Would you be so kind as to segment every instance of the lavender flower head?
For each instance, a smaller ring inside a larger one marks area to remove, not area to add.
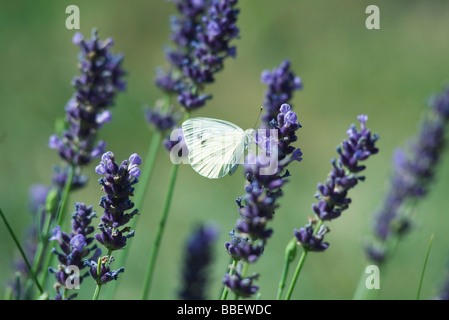
[[[215,226],[205,225],[200,225],[192,233],[187,241],[185,251],[185,259],[182,269],[183,274],[182,289],[179,294],[181,299],[190,300],[206,300],[205,292],[208,279],[207,268],[211,263],[214,243],[218,236],[218,231]]]
[[[412,140],[407,149],[397,148],[393,155],[393,174],[391,178],[390,185],[381,207],[375,216],[373,228],[375,240],[366,247],[366,252],[370,259],[379,262],[383,261],[387,253],[385,246],[389,238],[402,235],[409,230],[412,223],[409,217],[405,214],[407,206],[426,196],[435,177],[435,173],[446,143],[445,135],[447,123],[449,119],[449,87],[443,93],[430,101],[429,108],[423,117],[419,132]]]
[[[130,198],[133,194],[134,189],[133,185],[138,182],[137,178],[141,175],[138,167],[141,163],[141,158],[136,154],[132,154],[129,159],[122,162],[120,166],[115,162],[115,155],[110,151],[103,154],[100,164],[95,169],[96,173],[104,176],[98,181],[102,186],[102,190],[107,194],[101,198],[100,206],[105,209],[99,225],[100,234],[95,234],[95,239],[105,246],[110,251],[117,250],[123,248],[126,244],[127,239],[134,235],[134,231],[131,231],[129,227],[120,228],[127,224],[138,212],[137,208],[128,213],[126,211],[133,209],[134,205]]]
[[[329,243],[323,241],[325,234],[329,232],[329,229],[323,225],[322,225],[315,234],[314,230],[313,225],[314,224],[310,223],[304,227],[302,227],[298,230],[294,228],[294,235],[298,243],[303,246],[306,250],[311,251],[315,251],[320,252],[325,250],[329,247]]]
[[[356,126],[352,124],[347,132],[348,138],[343,141],[337,149],[340,158],[331,160],[333,167],[324,184],[318,183],[318,191],[315,196],[319,202],[311,207],[319,219],[319,229],[315,230],[313,225],[317,222],[313,220],[304,227],[298,230],[294,228],[294,234],[299,244],[303,246],[305,250],[312,251],[324,251],[329,247],[329,243],[323,242],[324,236],[329,230],[322,222],[338,218],[349,206],[351,200],[348,196],[348,191],[357,185],[358,181],[362,181],[366,178],[360,174],[366,167],[360,163],[379,151],[375,144],[378,139],[378,134],[371,134],[371,132],[366,126],[366,122],[368,118],[366,115],[358,115],[358,119],[360,123],[360,130],[357,131]]]
[[[331,220],[339,217],[344,210],[347,209],[351,200],[347,195],[349,189],[353,188],[360,180],[364,180],[365,177],[358,174],[366,168],[359,162],[365,160],[374,154],[378,153],[378,148],[374,146],[379,137],[376,133],[372,135],[370,131],[366,126],[366,122],[368,118],[366,115],[359,115],[358,119],[361,125],[360,131],[357,131],[355,125],[352,125],[347,132],[348,138],[336,149],[340,156],[338,159],[332,159],[333,168],[324,184],[319,183],[316,198],[320,201],[312,206],[313,210],[322,221]]]
[[[97,132],[103,125],[111,120],[111,112],[107,109],[113,105],[113,101],[117,92],[125,90],[125,83],[122,79],[125,73],[121,67],[123,56],[111,54],[110,49],[114,41],[110,38],[104,41],[99,40],[97,31],[93,30],[91,39],[86,41],[80,33],[74,34],[73,43],[79,46],[81,50],[79,57],[81,75],[74,78],[73,85],[77,90],[66,106],[66,118],[67,128],[62,134],[61,138],[56,135],[50,136],[49,147],[58,150],[60,157],[73,166],[81,166],[89,164],[93,158],[100,156],[106,145],[102,140],[95,145]]]
[[[53,230],[53,236],[48,240],[53,240],[58,242],[61,252],[55,248],[51,251],[56,254],[60,263],[57,269],[49,267],[49,272],[54,273],[57,281],[57,286],[55,286],[57,293],[56,300],[61,299],[62,295],[58,288],[66,288],[69,283],[75,282],[71,270],[67,267],[77,267],[79,271],[85,267],[84,260],[95,260],[100,256],[101,252],[93,242],[94,238],[88,235],[94,232],[94,228],[91,224],[93,218],[96,217],[95,212],[92,211],[92,206],[87,206],[82,203],[75,203],[75,211],[72,215],[72,230],[70,234],[64,233],[58,225]],[[79,276],[79,284],[88,275],[87,271],[85,274]]]
[[[263,118],[263,122],[269,123],[272,119],[276,119],[279,110],[279,106],[290,101],[293,95],[294,91],[302,89],[302,81],[300,77],[294,75],[290,70],[291,64],[287,58],[281,64],[278,68],[274,68],[272,71],[264,70],[261,75],[261,82],[267,85],[268,89],[265,94],[265,98],[263,104],[265,111]]]
[[[242,264],[237,264],[233,274],[225,274],[222,282],[225,286],[229,288],[234,292],[240,297],[245,298],[249,297],[256,293],[259,287],[255,285],[253,285],[253,281],[258,278],[258,274],[254,274],[250,276],[246,277],[242,277]]]
[[[165,72],[158,68],[156,84],[168,94],[176,94],[181,105],[189,111],[203,106],[210,96],[200,92],[205,84],[209,84],[215,81],[214,74],[223,69],[223,60],[230,56],[235,58],[236,48],[230,45],[230,41],[238,37],[239,31],[236,25],[238,10],[234,8],[238,0],[181,0],[175,1],[180,15],[171,18],[172,40],[177,48],[168,48],[166,55],[171,66],[169,71]]]
[[[144,110],[146,121],[154,128],[162,132],[166,130],[173,129],[176,125],[179,115],[175,113],[171,110],[164,111],[160,105],[159,105],[152,109],[148,108]]]

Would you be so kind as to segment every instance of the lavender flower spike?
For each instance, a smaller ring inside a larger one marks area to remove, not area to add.
[[[265,99],[263,104],[265,111],[263,118],[265,122],[269,123],[272,119],[276,119],[278,112],[280,106],[285,103],[289,103],[293,95],[294,91],[302,89],[302,81],[300,77],[294,75],[290,70],[291,64],[287,58],[281,64],[278,68],[274,68],[272,71],[264,70],[261,75],[261,82],[267,85],[268,89],[265,94]]]
[[[104,176],[99,181],[106,195],[101,198],[100,206],[105,209],[99,225],[100,234],[95,234],[95,239],[105,246],[110,251],[117,250],[123,248],[126,244],[127,239],[134,235],[134,231],[131,231],[129,227],[120,228],[127,224],[139,211],[135,209],[128,213],[126,211],[133,209],[134,205],[130,198],[133,194],[134,189],[133,185],[138,182],[137,178],[141,175],[138,167],[141,163],[141,158],[136,154],[131,155],[129,159],[122,162],[120,166],[115,162],[115,157],[113,153],[109,151],[103,154],[100,164],[96,167],[95,171],[99,174]]]
[[[331,220],[339,217],[344,210],[348,208],[351,200],[347,195],[349,189],[353,188],[360,180],[364,180],[364,176],[358,174],[366,168],[359,162],[365,160],[372,155],[378,153],[378,148],[375,147],[375,142],[379,139],[377,134],[371,135],[370,130],[366,128],[366,122],[368,117],[364,115],[359,115],[358,119],[361,125],[360,131],[357,131],[355,125],[352,125],[347,132],[348,138],[336,149],[340,156],[338,159],[332,159],[333,168],[324,184],[318,184],[318,191],[316,196],[318,203],[313,205],[313,210],[321,220]]]
[[[259,287],[253,284],[253,280],[255,280],[258,278],[258,274],[254,274],[248,277],[242,278],[242,265],[238,263],[232,275],[227,273],[224,277],[222,281],[225,286],[229,288],[239,296],[243,298],[247,298],[256,293]]]
[[[95,260],[100,256],[101,252],[93,242],[94,238],[89,235],[95,230],[91,224],[92,220],[95,216],[95,212],[92,211],[92,206],[87,206],[82,203],[75,203],[75,211],[72,215],[72,230],[70,234],[64,233],[58,225],[53,230],[53,236],[48,240],[53,240],[58,242],[61,252],[54,248],[52,252],[56,254],[60,263],[57,269],[49,268],[49,272],[54,273],[57,283],[55,287],[57,291],[56,300],[62,299],[63,293],[58,289],[67,288],[68,283],[75,283],[75,280],[72,281],[71,270],[66,268],[76,266],[80,271],[85,267],[84,260]],[[89,274],[86,272],[78,278],[80,283]],[[77,296],[73,295],[70,298]]]
[[[318,222],[314,218],[306,226],[298,230],[294,228],[294,234],[299,244],[303,246],[306,251],[324,251],[329,247],[329,243],[323,242],[324,236],[329,230],[323,223],[325,221],[336,219],[349,207],[351,200],[348,196],[348,191],[357,185],[359,181],[363,181],[365,177],[359,174],[366,168],[360,162],[368,158],[379,151],[375,144],[378,139],[377,133],[372,135],[370,130],[366,126],[366,122],[368,118],[365,114],[357,117],[362,127],[357,131],[356,126],[352,124],[347,132],[348,138],[341,143],[337,150],[340,158],[331,160],[333,167],[324,184],[318,183],[318,191],[315,196],[319,202],[311,207],[319,219],[319,229],[315,231],[313,225]]]
[[[374,219],[373,230],[375,240],[366,247],[366,254],[373,260],[381,263],[387,253],[385,246],[388,239],[395,236],[402,235],[410,229],[411,221],[404,213],[408,201],[418,201],[426,196],[435,177],[435,173],[447,142],[445,138],[449,116],[449,87],[444,92],[430,101],[429,108],[423,117],[419,132],[413,139],[407,149],[397,148],[393,156],[393,174],[390,182],[390,186],[381,206]]]
[[[107,109],[112,106],[117,92],[125,90],[125,83],[122,79],[125,73],[121,67],[123,56],[111,54],[110,49],[113,44],[113,39],[101,41],[96,30],[93,30],[91,39],[86,41],[80,33],[74,34],[73,43],[79,46],[81,50],[79,57],[81,75],[73,79],[73,86],[77,90],[66,106],[66,118],[67,128],[62,134],[62,138],[52,134],[49,141],[49,147],[58,150],[60,157],[72,166],[81,166],[89,164],[93,158],[98,157],[103,151],[105,143],[101,141],[95,145],[97,132],[103,125],[111,120],[111,112]]]
[[[181,105],[189,111],[203,106],[211,96],[200,92],[205,85],[215,82],[214,74],[223,69],[223,63],[226,57],[235,57],[236,49],[229,43],[239,36],[239,30],[236,25],[237,17],[239,10],[235,9],[238,0],[206,0],[202,1],[184,0],[176,0],[176,4],[180,15],[171,18],[172,38],[176,48],[169,48],[166,55],[171,67],[168,72],[158,69],[156,84],[168,94],[176,94]]]

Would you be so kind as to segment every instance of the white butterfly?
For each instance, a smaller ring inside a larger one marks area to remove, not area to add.
[[[238,164],[242,162],[245,150],[250,148],[251,142],[255,142],[255,129],[249,129],[245,131],[233,123],[217,119],[197,117],[185,121],[182,125],[182,129],[186,145],[189,152],[188,158],[192,168],[201,175],[210,179],[216,179],[224,177],[228,173],[232,174],[236,171]]]

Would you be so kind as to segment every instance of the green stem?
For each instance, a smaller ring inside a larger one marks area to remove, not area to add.
[[[101,279],[101,274],[100,276],[101,269],[102,257],[98,258],[97,267],[97,274],[96,281],[97,283],[93,298],[91,299],[94,300],[98,300],[98,299],[101,289],[102,284],[100,283]],[[110,250],[109,251],[110,253]]]
[[[167,195],[165,201],[161,218],[154,243],[152,249],[149,263],[145,279],[144,287],[141,299],[144,300],[148,297],[148,295],[151,284],[154,268],[162,237],[169,211],[174,190],[179,165],[173,164],[171,170],[168,189]]]
[[[226,300],[229,291],[227,286],[224,286],[223,291],[221,296],[221,300]],[[229,275],[232,276],[236,267],[238,261],[237,260],[233,260],[233,262],[232,266],[231,266],[229,271]]]
[[[281,299],[282,295],[285,285],[286,279],[288,272],[290,264],[294,259],[296,255],[297,241],[295,237],[293,237],[289,242],[286,247],[285,251],[284,262],[283,270],[280,281],[279,282],[279,286],[277,295],[276,299],[279,300]]]
[[[296,269],[291,283],[289,288],[287,292],[285,300],[290,300],[290,298],[292,294],[294,288],[300,272],[303,266],[307,256],[308,252],[307,250],[304,250],[300,258]]]
[[[286,278],[287,276],[290,263],[290,260],[288,256],[285,256],[283,270],[279,284],[278,291],[277,295],[276,300],[280,300],[282,295],[283,290],[285,286]]]
[[[102,285],[101,282],[101,268],[103,261],[104,257],[99,257],[97,263],[97,272],[96,283],[97,283],[96,287],[92,300],[98,300],[99,295],[101,290]],[[107,257],[107,261],[104,263],[107,263],[107,268],[110,264],[111,260],[112,249],[108,249]],[[111,231],[114,232],[115,228]]]
[[[36,277],[30,264],[21,245],[6,218],[3,212],[0,207],[0,214],[8,230],[16,245],[26,264],[29,270],[30,274],[34,281],[37,287],[41,294],[43,293],[43,289]]]
[[[424,262],[423,268],[421,274],[418,290],[416,299],[419,300],[420,298],[420,294],[422,286],[424,275],[426,268],[427,263],[431,247],[434,237],[433,233],[430,238],[428,246],[427,251]]]
[[[98,297],[100,293],[101,289],[101,285],[97,284],[92,300],[98,300]]]

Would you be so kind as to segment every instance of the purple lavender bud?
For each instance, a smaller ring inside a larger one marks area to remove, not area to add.
[[[98,263],[93,260],[85,260],[84,265],[90,267],[89,271],[91,276],[95,279],[97,285],[103,285],[113,280],[118,280],[118,274],[124,272],[124,268],[122,267],[117,270],[111,270],[110,265],[112,258],[105,256],[100,259],[101,266],[100,267],[100,271],[99,275],[97,274],[98,270]]]
[[[108,110],[103,111],[103,112],[96,115],[96,120],[97,124],[102,125],[102,124],[110,122],[112,118],[112,113]]]
[[[72,40],[73,44],[78,45],[80,45],[83,40],[83,36],[80,32],[76,32],[73,37]]]
[[[56,226],[52,231],[52,236],[48,239],[51,241],[57,241],[60,245],[62,242],[62,234],[60,226]]]

